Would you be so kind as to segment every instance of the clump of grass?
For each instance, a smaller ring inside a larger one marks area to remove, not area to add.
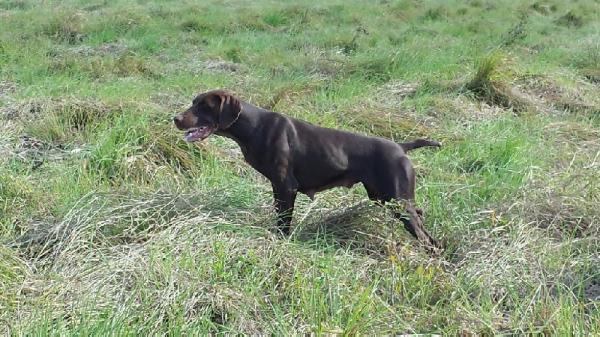
[[[377,108],[372,109],[366,108],[361,108],[361,110],[354,110],[351,116],[343,117],[344,122],[356,129],[370,135],[374,135],[394,139],[399,141],[406,138],[415,137],[423,137],[431,135],[431,130],[425,125],[414,119],[414,116],[400,111],[393,111],[388,109],[384,110]]]
[[[150,21],[150,17],[144,11],[140,11],[139,8],[131,7],[118,7],[116,8],[104,11],[104,12],[100,20],[93,22],[95,23],[94,32],[97,33],[101,33],[107,29],[114,30],[120,35],[124,35],[129,32],[135,31],[135,29],[146,24]]]
[[[358,40],[362,35],[369,35],[368,31],[363,27],[359,26],[355,31],[353,35],[351,40],[342,44],[340,47],[341,47],[343,53],[347,55],[354,53],[358,48],[359,47]]]
[[[283,26],[288,25],[289,21],[288,17],[284,13],[280,12],[270,12],[272,13],[265,14],[262,18],[263,21],[268,25],[274,27],[279,27]]]
[[[50,213],[51,201],[53,199],[46,194],[44,188],[35,182],[35,176],[31,174],[31,170],[25,169],[20,172],[13,169],[12,172],[8,171],[0,172],[0,239],[5,247],[9,247],[12,241],[27,230],[33,221],[32,219],[47,218],[51,217]],[[29,175],[28,178],[23,178],[24,172]],[[8,164],[5,168],[9,168]]]
[[[492,53],[488,55],[477,60],[475,64],[475,69],[476,71],[473,78],[467,83],[466,88],[469,90],[476,92],[485,93],[488,89],[492,82],[492,77],[497,75],[498,69],[502,61],[502,56],[497,53]]]
[[[13,10],[17,9],[21,10],[26,9],[32,6],[28,1],[22,0],[8,0],[1,3],[0,4],[0,8],[8,10]]]
[[[23,109],[31,111],[23,114],[27,119],[25,123],[25,131],[30,134],[44,141],[57,143],[70,141],[78,139],[85,140],[106,120],[122,112],[122,106],[118,105],[110,105],[98,100],[90,99],[64,98],[46,101],[34,102],[28,102],[23,105]]]
[[[243,52],[241,48],[237,47],[231,47],[226,50],[224,54],[226,60],[232,61],[232,62],[236,63],[240,63],[242,60]]]
[[[215,28],[214,25],[204,22],[197,18],[192,18],[194,19],[190,19],[183,21],[180,25],[181,29],[185,30],[186,31],[204,33],[213,33]]]
[[[234,20],[227,20],[226,24],[223,28],[224,31],[229,33],[250,32],[258,32],[269,31],[274,28],[270,26],[262,19],[261,20],[262,14],[255,11],[247,11],[242,14],[237,16]]]
[[[517,112],[522,112],[531,108],[531,103],[519,94],[507,84],[501,80],[502,75],[500,70],[503,60],[502,54],[497,53],[491,53],[478,59],[475,64],[475,73],[472,79],[465,85],[465,89],[474,94],[476,98],[485,101],[490,104],[494,105],[498,105],[508,109],[512,109]]]
[[[518,41],[523,39],[527,36],[527,32],[526,28],[528,19],[526,15],[524,15],[515,26],[512,27],[503,37],[501,42],[501,46],[507,47],[512,45]]]
[[[111,125],[99,134],[97,143],[92,149],[84,169],[91,174],[98,173],[100,177],[118,185],[124,181],[132,181],[140,183],[149,183],[166,171],[172,173],[193,173],[202,157],[202,152],[197,146],[187,144],[170,129],[154,124],[146,116],[130,115],[111,121]]]
[[[434,8],[428,8],[423,15],[422,18],[424,20],[436,21],[441,19],[446,16],[447,16],[447,9],[443,7],[436,7]]]
[[[584,22],[583,18],[572,10],[571,10],[556,20],[556,23],[560,25],[570,27],[579,28],[583,26]]]
[[[580,69],[585,78],[594,83],[600,83],[600,43],[596,42],[590,42],[582,45],[580,49],[574,54],[573,58],[573,62],[576,67]]]
[[[545,2],[541,1],[537,1],[530,6],[530,8],[539,13],[543,15],[549,15],[554,12],[556,12],[557,8],[556,4],[552,4]]]
[[[0,238],[7,238],[21,230],[15,220],[24,214],[28,214],[38,206],[40,196],[36,193],[34,188],[26,181],[19,179],[14,175],[7,172],[0,172]]]
[[[160,73],[153,67],[148,64],[148,61],[137,55],[133,53],[127,53],[120,56],[115,60],[114,67],[114,71],[117,75],[125,77],[126,76],[130,76],[141,75],[156,79],[160,78]]]
[[[375,56],[371,53],[358,55],[350,62],[345,64],[344,71],[349,75],[361,77],[371,82],[380,83],[388,81],[395,75],[402,64],[402,55],[398,53],[391,53],[383,51]]]
[[[600,84],[600,68],[596,69],[588,69],[583,71],[584,75],[585,78],[589,81],[596,84]]]
[[[469,8],[467,7],[461,7],[456,10],[457,17],[458,16],[462,16],[466,15],[469,11]]]
[[[13,314],[20,304],[19,299],[20,286],[30,273],[29,267],[25,261],[21,259],[15,251],[3,245],[0,245],[0,259],[2,262],[0,265],[0,320],[9,320],[10,315]]]
[[[83,30],[84,22],[85,19],[81,13],[75,12],[66,12],[52,17],[48,23],[44,25],[42,29],[43,33],[59,41],[71,44],[79,43],[85,38],[85,34]]]

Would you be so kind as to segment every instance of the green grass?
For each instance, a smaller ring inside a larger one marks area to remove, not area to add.
[[[268,334],[369,335],[418,333],[452,335],[528,334],[600,335],[600,210],[600,138],[599,55],[600,7],[596,1],[424,1],[230,2],[31,1],[0,1],[0,333],[13,335]],[[359,186],[322,192],[314,201],[298,196],[293,235],[286,239],[276,234],[269,183],[244,162],[235,142],[214,136],[199,144],[186,144],[170,118],[189,104],[196,93],[222,87],[251,102],[318,124],[402,141],[422,137],[443,141],[443,149],[411,152],[418,176],[417,202],[425,211],[427,228],[447,246],[439,256],[429,256],[386,210],[366,202],[366,192]]]

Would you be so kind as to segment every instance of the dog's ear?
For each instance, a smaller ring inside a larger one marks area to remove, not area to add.
[[[219,129],[224,130],[230,127],[237,119],[241,111],[241,104],[239,100],[230,94],[226,93],[220,93],[215,97],[218,97],[220,101],[219,103],[218,114]]]

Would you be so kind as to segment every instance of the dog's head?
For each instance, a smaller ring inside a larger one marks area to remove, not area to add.
[[[186,132],[184,138],[187,142],[192,142],[205,139],[217,130],[225,130],[231,126],[237,119],[241,111],[241,106],[240,101],[230,94],[224,91],[216,90],[200,94],[194,99],[191,107],[174,117],[174,122],[177,128]]]

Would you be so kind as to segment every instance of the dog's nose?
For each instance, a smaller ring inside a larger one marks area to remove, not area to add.
[[[176,124],[180,123],[181,121],[182,123],[183,117],[181,115],[177,115],[173,118],[173,122]]]

